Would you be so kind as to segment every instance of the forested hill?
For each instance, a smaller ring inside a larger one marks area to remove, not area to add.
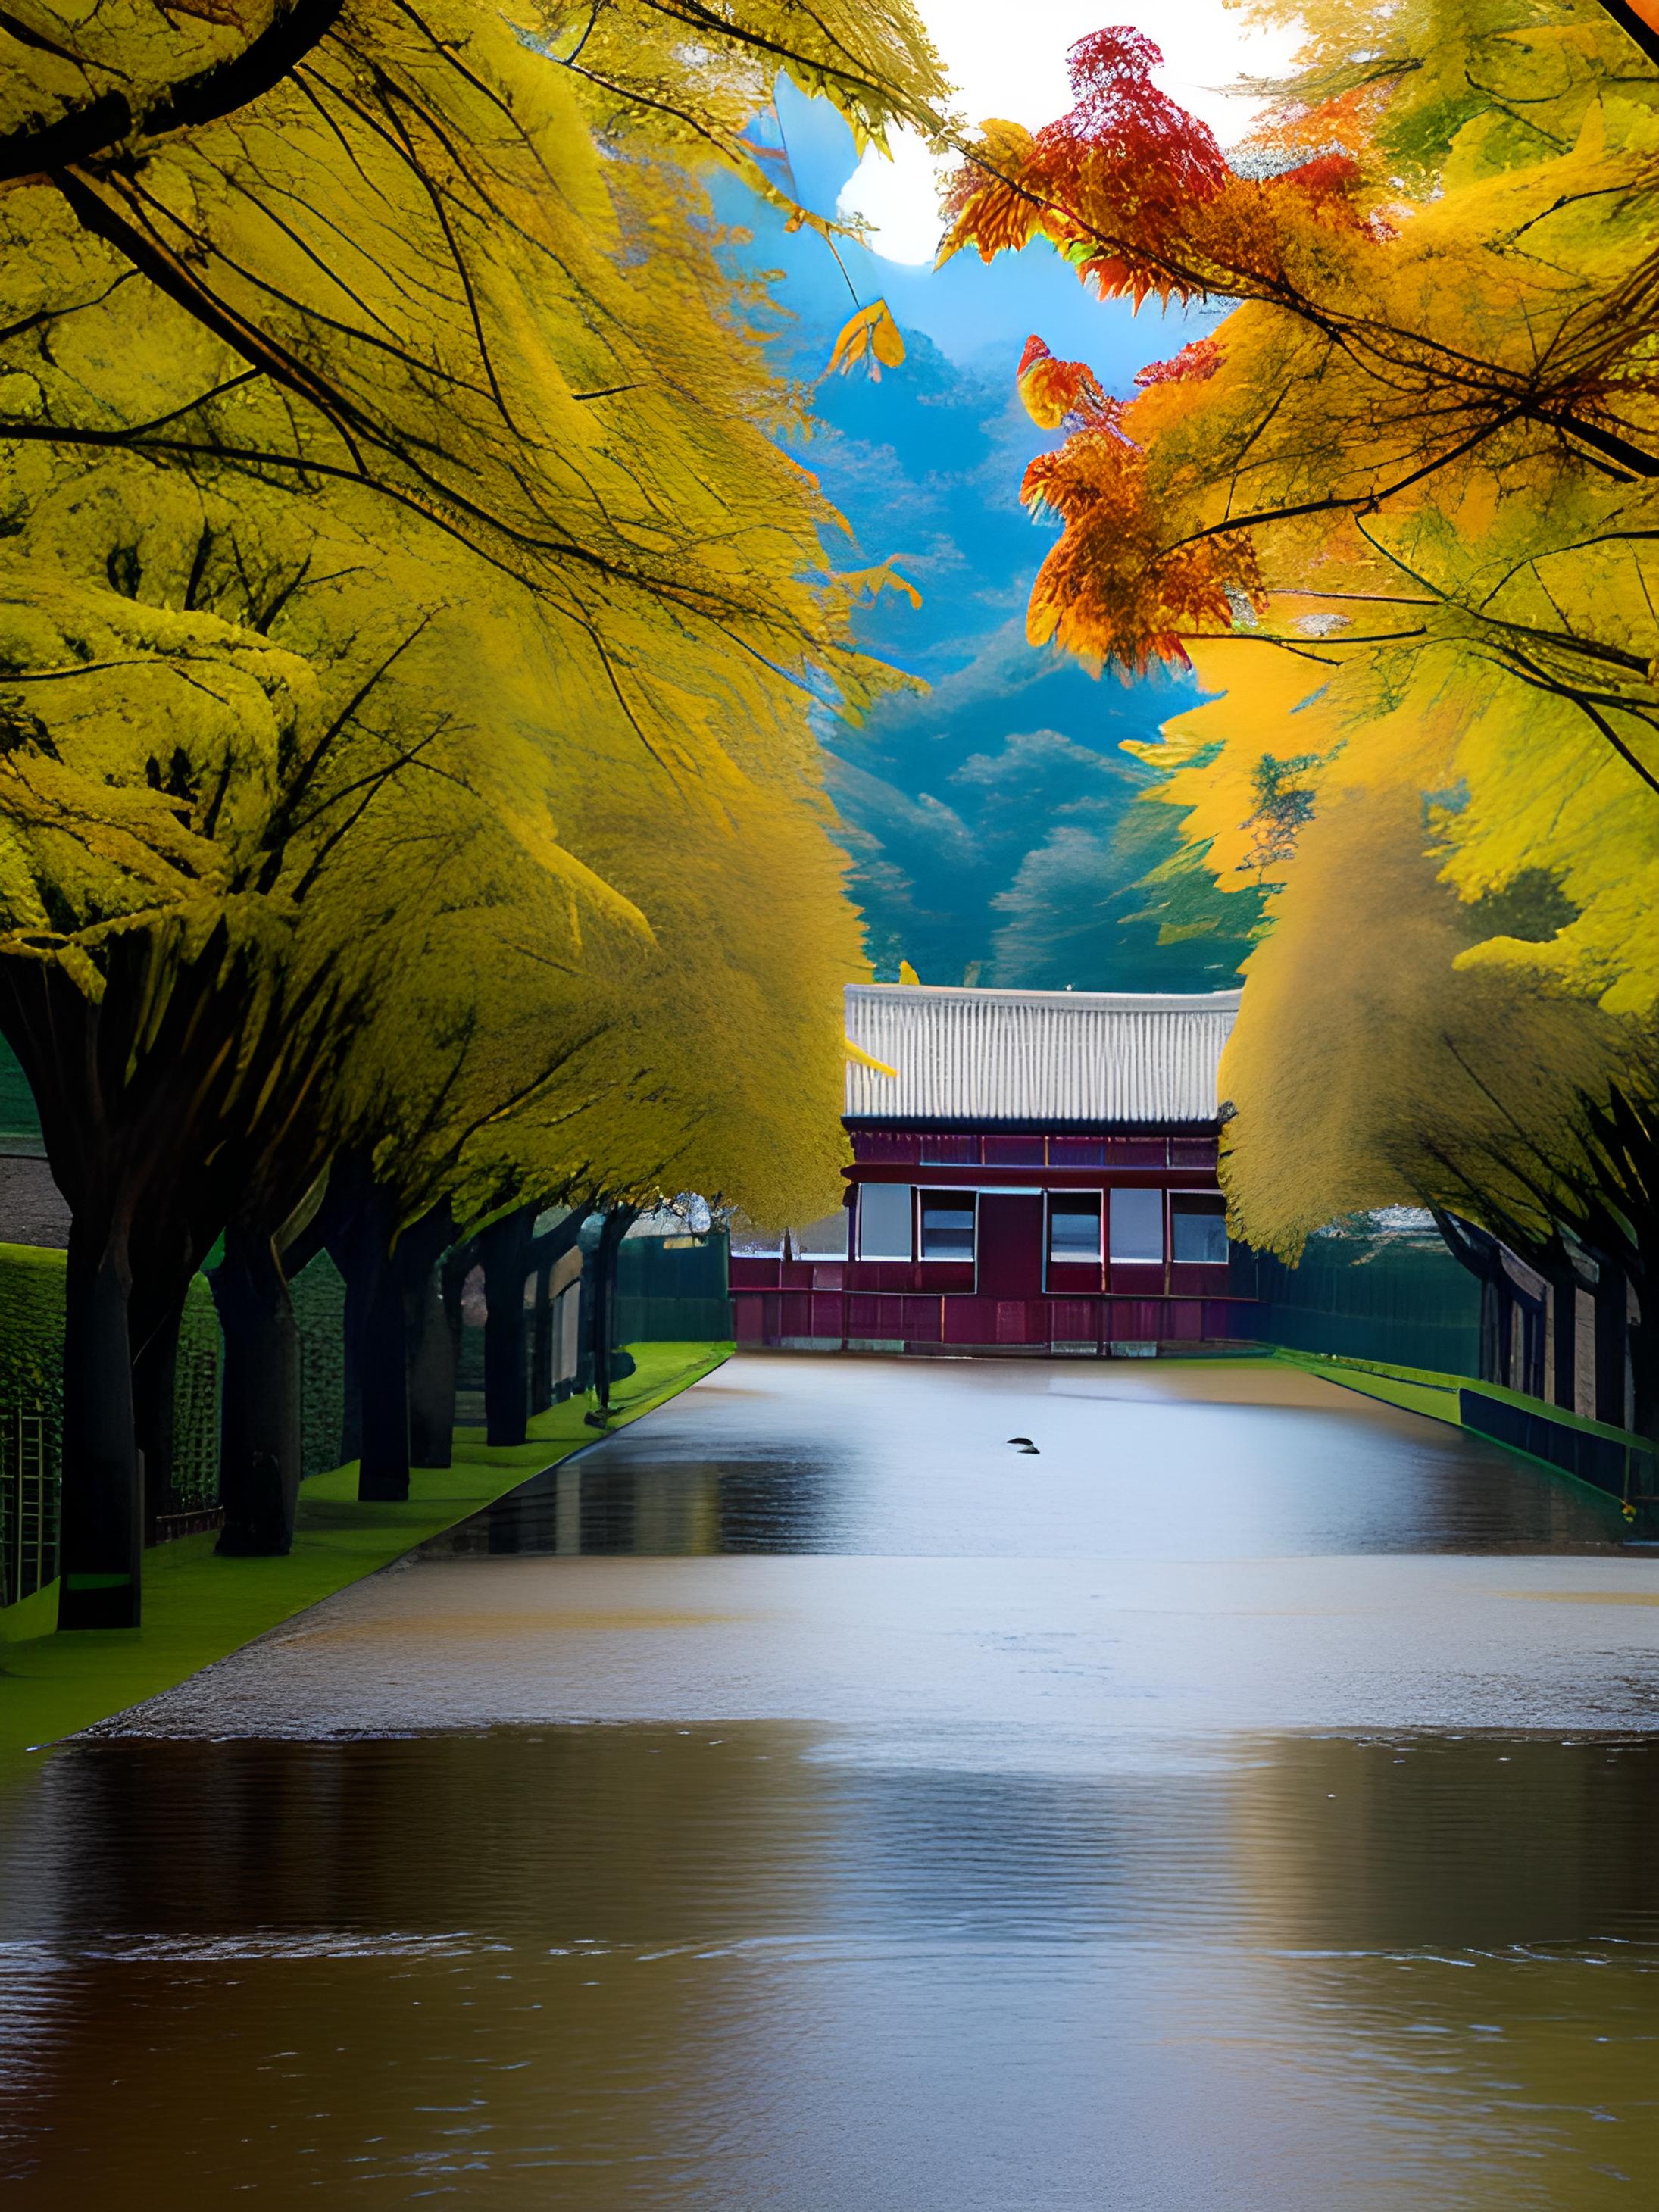
[[[1146,774],[1118,748],[1196,700],[1190,681],[1163,677],[1129,685],[1025,643],[1024,605],[1048,538],[1020,508],[1017,492],[1026,459],[1050,440],[1030,422],[1016,397],[1012,372],[1030,331],[1090,354],[1104,382],[1127,391],[1136,368],[1190,336],[1189,321],[1101,307],[1044,246],[986,269],[975,259],[932,273],[842,248],[850,285],[821,239],[788,234],[764,207],[750,204],[755,264],[786,271],[776,294],[791,313],[777,345],[804,383],[818,377],[853,304],[886,296],[903,332],[908,359],[875,381],[862,369],[819,383],[815,404],[823,426],[804,455],[857,532],[858,549],[831,547],[837,566],[893,561],[924,596],[920,610],[890,591],[868,611],[863,633],[874,648],[933,687],[884,701],[861,731],[827,723],[833,786],[878,974],[890,976],[903,957],[928,981],[998,983],[1039,988],[1201,989],[1231,983],[1244,944],[1209,931],[1158,944],[1158,898],[1134,887],[1173,847],[1162,807],[1128,809]],[[796,187],[825,214],[855,161],[850,139],[836,118],[784,94],[781,129]]]

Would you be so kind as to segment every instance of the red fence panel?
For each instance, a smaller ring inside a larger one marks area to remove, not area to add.
[[[733,1291],[750,1290],[774,1290],[778,1286],[780,1263],[776,1258],[744,1256],[733,1254],[729,1261],[729,1285]]]
[[[852,1294],[847,1300],[847,1334],[849,1338],[896,1341],[902,1339],[902,1300],[896,1297]]]
[[[1084,1298],[1058,1298],[1048,1301],[1048,1332],[1049,1341],[1073,1343],[1098,1340],[1097,1302]]]
[[[1161,1302],[1151,1300],[1134,1301],[1113,1299],[1108,1309],[1108,1333],[1110,1340],[1146,1342],[1158,1339],[1164,1334]]]
[[[945,1303],[944,1340],[948,1343],[964,1346],[994,1342],[996,1333],[996,1300],[975,1296],[957,1296],[947,1297]]]

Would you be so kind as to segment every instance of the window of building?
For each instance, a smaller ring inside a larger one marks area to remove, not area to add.
[[[770,1258],[781,1256],[784,1240],[781,1232],[759,1230],[741,1213],[734,1213],[729,1225],[730,1253],[733,1258]]]
[[[923,1192],[921,1201],[921,1256],[924,1260],[972,1261],[975,1255],[975,1207],[972,1194],[962,1192]]]
[[[1113,1262],[1162,1262],[1164,1255],[1163,1223],[1164,1192],[1156,1188],[1114,1188],[1109,1194],[1109,1257]]]
[[[859,1200],[859,1253],[861,1259],[911,1260],[912,1255],[912,1185],[868,1182],[860,1186]]]
[[[1225,1200],[1218,1194],[1176,1193],[1170,1197],[1172,1257],[1177,1263],[1224,1264],[1229,1257],[1229,1243],[1225,1223]]]
[[[846,1260],[848,1249],[848,1217],[845,1209],[837,1209],[834,1213],[791,1231],[791,1245],[796,1258]]]
[[[1051,1194],[1049,1202],[1049,1255],[1051,1262],[1097,1264],[1101,1258],[1101,1201],[1098,1194],[1080,1193],[1077,1194]]]

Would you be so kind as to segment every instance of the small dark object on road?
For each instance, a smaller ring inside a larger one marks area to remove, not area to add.
[[[1038,1449],[1030,1438],[1023,1436],[1016,1436],[1006,1440],[1009,1444],[1018,1447],[1026,1453],[1038,1455]]]

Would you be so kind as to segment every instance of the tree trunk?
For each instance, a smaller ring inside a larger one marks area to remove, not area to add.
[[[449,1340],[452,1370],[459,1384],[461,1364],[464,1324],[463,1296],[466,1281],[477,1261],[476,1240],[453,1247],[444,1257],[440,1271],[442,1305]]]
[[[340,1263],[337,1254],[330,1253],[347,1285],[343,1321],[341,1423],[338,1452],[341,1466],[361,1461],[362,1447],[362,1340],[367,1294],[360,1281],[355,1291],[351,1277]]]
[[[64,1439],[58,1624],[59,1629],[137,1628],[141,1621],[141,1558],[143,1519],[142,1462],[136,1439],[129,1319],[131,1279],[125,1235],[107,1220],[94,1224],[90,1208],[82,1208],[73,1220],[67,1254],[64,1364]]]
[[[1659,1431],[1659,1380],[1653,1348],[1654,1328],[1644,1308],[1630,1328],[1631,1376],[1632,1401],[1628,1425],[1638,1434],[1652,1439]]]
[[[1507,1386],[1511,1381],[1516,1289],[1503,1264],[1502,1248],[1492,1233],[1438,1208],[1431,1209],[1437,1227],[1453,1257],[1478,1279],[1480,1287],[1479,1331],[1479,1379]]]
[[[404,1289],[410,1395],[410,1457],[415,1467],[447,1468],[452,1464],[455,1407],[455,1359],[441,1284],[440,1255],[453,1234],[453,1220],[447,1200],[401,1235],[394,1258]]]
[[[537,1208],[534,1205],[520,1207],[489,1225],[477,1239],[485,1276],[486,1306],[485,1352],[485,1403],[488,1444],[506,1446],[522,1444],[526,1439],[527,1392],[525,1289],[529,1272]]]
[[[358,1338],[361,1421],[358,1497],[361,1501],[400,1501],[408,1498],[410,1458],[407,1338],[402,1287],[392,1267],[382,1258],[364,1286]]]
[[[402,1279],[391,1255],[397,1223],[392,1200],[375,1182],[368,1164],[359,1158],[342,1157],[330,1176],[328,1249],[346,1284],[344,1364],[346,1406],[342,1445],[355,1444],[343,1456],[357,1460],[359,1501],[401,1501],[409,1495],[410,1435],[407,1325]]]
[[[572,1206],[551,1228],[535,1237],[528,1256],[536,1278],[530,1400],[532,1414],[548,1409],[554,1403],[556,1309],[550,1294],[551,1276],[557,1262],[578,1244],[589,1207],[585,1201]]]
[[[225,1362],[222,1382],[220,1492],[225,1520],[216,1549],[224,1556],[280,1556],[290,1550],[298,1497],[301,1458],[299,1339],[289,1288],[269,1231],[240,1221],[226,1229],[224,1258],[210,1277],[224,1340]]]
[[[1626,1361],[1628,1334],[1627,1280],[1623,1270],[1604,1260],[1599,1261],[1594,1300],[1595,1418],[1598,1420],[1621,1428],[1626,1425]]]
[[[1569,1266],[1552,1278],[1551,1289],[1554,1334],[1551,1395],[1555,1405],[1565,1410],[1574,1411],[1577,1401],[1577,1284],[1576,1272]]]
[[[532,1415],[549,1409],[553,1402],[553,1308],[550,1292],[551,1261],[544,1261],[536,1268],[531,1362],[530,1409]]]
[[[129,1328],[134,1333],[133,1382],[136,1440],[144,1469],[143,1540],[146,1546],[155,1545],[160,1516],[178,1510],[174,1487],[177,1358],[183,1306],[183,1298],[170,1302],[143,1334],[133,1326],[137,1297],[129,1300]]]
[[[614,1349],[615,1296],[618,1248],[628,1230],[639,1217],[639,1208],[617,1205],[608,1210],[593,1258],[595,1279],[591,1316],[593,1332],[593,1386],[599,1399],[598,1413],[584,1417],[591,1425],[605,1425],[610,1419],[611,1370]]]
[[[410,1354],[410,1453],[414,1465],[444,1469],[452,1466],[456,1394],[456,1358],[436,1267],[427,1273],[417,1297],[416,1322]]]

